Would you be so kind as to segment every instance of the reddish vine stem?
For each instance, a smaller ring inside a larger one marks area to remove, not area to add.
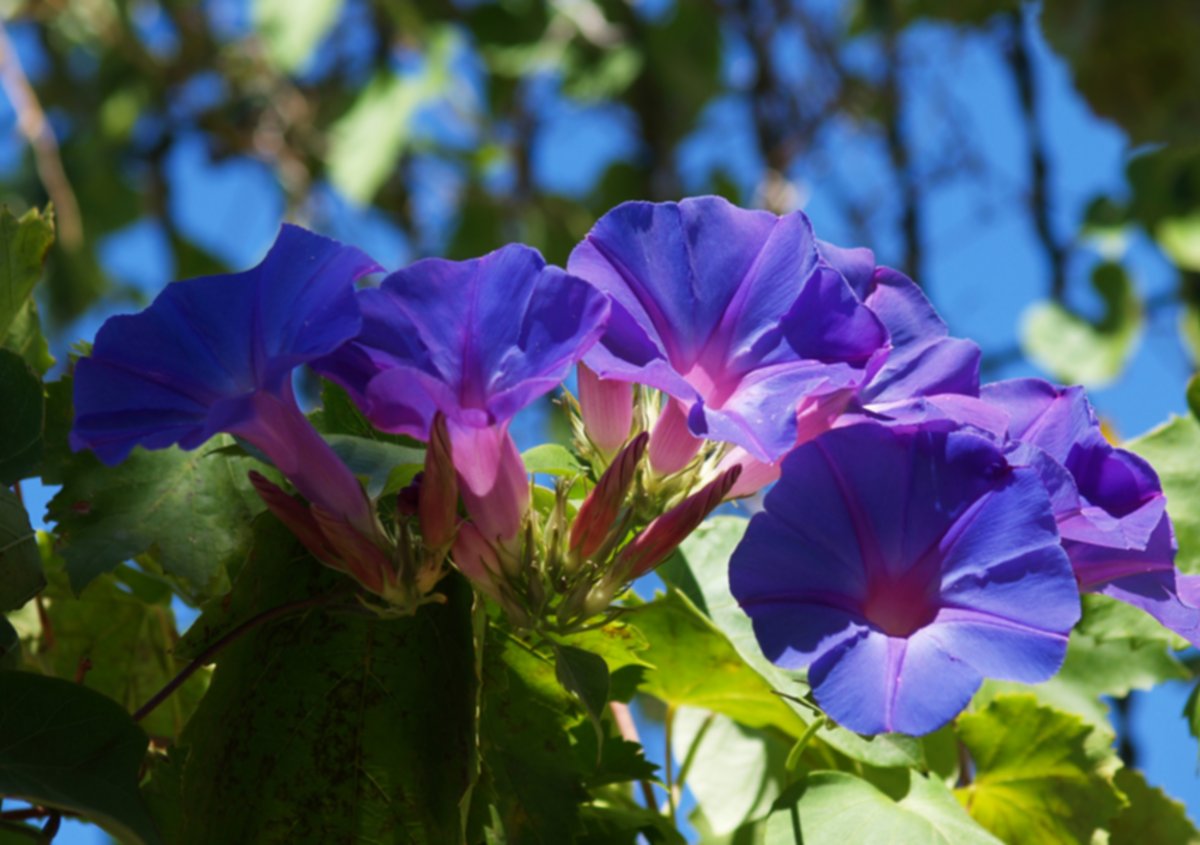
[[[328,603],[342,596],[340,592],[292,601],[264,611],[246,620],[222,636],[205,649],[191,661],[162,688],[135,712],[132,717],[134,721],[140,721],[150,714],[184,683],[198,670],[212,661],[216,655],[245,634],[266,623],[277,620],[296,613]]]

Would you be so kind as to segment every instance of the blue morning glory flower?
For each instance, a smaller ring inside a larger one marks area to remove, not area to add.
[[[388,276],[379,288],[358,293],[363,316],[362,332],[331,355],[313,365],[324,375],[345,387],[377,428],[426,440],[436,411],[445,415],[454,463],[463,481],[461,492],[469,513],[489,541],[509,541],[518,528],[529,497],[528,479],[507,427],[514,414],[561,383],[571,368],[602,333],[609,308],[607,298],[587,283],[545,263],[538,251],[515,243],[471,261],[425,259]]]
[[[981,397],[1010,416],[1006,434],[1016,445],[1009,459],[1037,467],[1052,495],[1059,528],[1081,590],[1103,593],[1140,608],[1194,644],[1200,645],[1200,576],[1180,575],[1174,564],[1176,544],[1161,485],[1152,467],[1139,456],[1111,445],[1102,434],[1098,420],[1081,387],[1059,387],[1038,379],[1016,379],[984,386]]]
[[[380,268],[362,252],[293,226],[285,226],[261,265],[242,273],[193,279],[169,284],[143,312],[110,318],[98,332],[91,355],[77,362],[74,380],[75,423],[69,439],[74,450],[90,449],[109,466],[122,462],[136,445],[156,450],[173,445],[192,450],[220,431],[238,435],[260,449],[309,501],[367,531],[374,524],[373,514],[359,483],[305,418],[294,398],[291,377],[294,368],[328,354],[358,333],[362,321],[354,294],[354,280]]]
[[[792,448],[797,438],[796,411],[802,400],[859,386],[879,363],[888,338],[879,320],[855,296],[839,273],[822,261],[807,218],[798,212],[780,217],[767,212],[743,210],[718,197],[698,197],[675,203],[628,202],[606,213],[569,257],[568,270],[613,297],[612,315],[602,340],[584,358],[588,367],[602,378],[646,384],[672,396],[663,413],[666,421],[694,436],[736,444],[761,461],[774,461]],[[651,463],[675,465],[677,455],[655,460],[658,444],[651,438]]]
[[[978,435],[863,423],[827,433],[803,445],[784,459],[780,481],[765,497],[765,510],[753,518],[730,563],[731,591],[751,619],[759,643],[769,660],[788,669],[806,669],[817,702],[837,723],[864,734],[896,732],[918,735],[936,730],[962,710],[985,677],[1035,683],[1053,676],[1064,659],[1069,632],[1080,616],[1078,590],[1059,537],[1047,492],[1035,470],[1010,466],[995,443]]]

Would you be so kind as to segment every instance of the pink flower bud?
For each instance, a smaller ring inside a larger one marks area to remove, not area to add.
[[[655,472],[661,475],[668,475],[679,471],[685,467],[697,453],[703,444],[703,439],[695,437],[688,428],[686,406],[676,398],[668,397],[660,415],[652,431],[649,444],[649,456],[651,466]]]
[[[586,559],[596,552],[603,544],[616,522],[626,496],[634,480],[637,468],[646,449],[649,435],[643,431],[627,445],[610,465],[582,504],[572,527],[570,538],[570,550],[581,558]]]
[[[248,475],[252,485],[267,507],[317,559],[329,566],[341,569],[337,553],[325,538],[306,504],[301,500],[289,494],[256,471],[250,471]]]
[[[376,543],[338,515],[314,504],[310,510],[321,532],[337,554],[341,564],[339,568],[347,572],[371,592],[381,596],[387,596],[396,580],[395,568],[387,555]]]
[[[580,410],[587,435],[595,446],[607,456],[617,451],[629,436],[633,419],[633,385],[628,382],[602,378],[580,362],[577,368]]]
[[[494,599],[499,600],[500,595],[496,579],[501,576],[501,565],[497,552],[475,525],[465,521],[458,529],[453,545],[452,558],[457,568],[480,590]]]
[[[432,550],[446,549],[453,538],[457,522],[458,486],[457,475],[453,463],[449,436],[444,415],[439,412],[435,417],[431,428],[420,488],[418,504],[420,525],[425,546]]]
[[[779,478],[781,462],[766,462],[758,459],[741,447],[733,447],[722,459],[716,468],[719,475],[736,466],[741,468],[741,472],[736,482],[725,496],[731,500],[752,495]]]
[[[508,546],[517,540],[530,499],[529,479],[521,457],[505,425],[494,427],[476,428],[451,423],[449,427],[452,457],[459,476],[460,490],[467,512],[478,529],[489,542]]]
[[[723,500],[735,484],[742,471],[740,466],[733,466],[713,481],[669,511],[656,519],[628,545],[622,550],[617,563],[617,572],[626,573],[626,579],[637,578],[651,570],[666,559],[684,539],[688,537]]]

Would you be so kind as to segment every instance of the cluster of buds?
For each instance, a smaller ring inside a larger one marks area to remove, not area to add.
[[[409,487],[398,496],[395,525],[390,529],[372,514],[369,524],[355,524],[327,509],[288,493],[257,472],[250,472],[250,481],[271,512],[282,521],[313,555],[325,565],[351,576],[367,591],[382,599],[382,604],[365,602],[370,608],[386,616],[412,615],[420,605],[443,602],[445,597],[434,589],[448,571],[448,558],[457,523],[458,481],[449,460],[449,444],[444,421],[439,418],[433,429],[426,453],[424,469]],[[420,531],[414,531],[414,516]]]
[[[491,490],[476,490],[469,499],[461,483],[467,517],[458,524],[451,555],[456,566],[486,595],[496,602],[516,626],[567,632],[590,624],[614,610],[613,601],[630,583],[663,563],[717,506],[733,495],[743,466],[718,466],[727,448],[691,436],[672,401],[658,409],[659,394],[627,383],[601,380],[581,365],[578,400],[568,396],[578,449],[592,472],[558,480],[553,496],[532,497],[524,464],[502,461]],[[523,508],[514,522],[513,506]]]
[[[430,429],[423,470],[397,498],[396,519],[385,526],[375,515],[354,521],[285,491],[257,472],[251,474],[252,483],[268,507],[323,564],[352,576],[365,590],[383,600],[372,608],[386,615],[408,615],[424,604],[443,600],[435,588],[452,563],[520,629],[576,630],[611,612],[614,600],[636,579],[656,568],[722,501],[744,494],[738,484],[746,469],[745,462],[731,461],[730,447],[692,436],[679,403],[644,387],[601,379],[580,365],[579,398],[567,397],[579,452],[590,471],[558,481],[556,488],[535,499],[528,471],[506,428],[450,428],[444,415],[437,414]]]

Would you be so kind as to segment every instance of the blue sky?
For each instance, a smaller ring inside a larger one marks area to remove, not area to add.
[[[964,36],[933,25],[918,25],[904,41],[911,70],[904,83],[910,99],[906,127],[921,153],[934,156],[958,132],[982,155],[984,176],[956,179],[928,191],[925,211],[926,286],[956,335],[974,338],[987,350],[1007,350],[1017,341],[1023,313],[1047,288],[1047,270],[1021,199],[1029,181],[1017,100],[993,33]],[[209,163],[202,137],[182,137],[168,156],[173,201],[168,212],[187,237],[235,267],[248,266],[262,255],[281,222],[285,202],[268,166],[241,158]],[[1055,227],[1073,246],[1069,267],[1072,283],[1080,287],[1101,255],[1075,234],[1085,206],[1096,193],[1121,191],[1128,144],[1121,130],[1094,117],[1072,88],[1067,68],[1035,37],[1034,70],[1042,93],[1039,116],[1050,154]],[[529,87],[540,127],[533,141],[534,177],[543,190],[569,195],[585,193],[608,163],[637,151],[636,125],[623,107],[587,105],[563,100],[552,75]],[[386,266],[396,267],[438,244],[450,222],[446,205],[456,196],[459,175],[442,161],[418,159],[408,171],[430,225],[410,239],[378,212],[356,208],[327,187],[319,187],[306,212],[311,225],[364,247]],[[1098,409],[1123,436],[1133,436],[1186,409],[1182,389],[1193,368],[1178,340],[1175,312],[1161,311],[1150,320],[1132,362],[1117,383],[1091,394]],[[806,165],[790,174],[820,236],[845,244],[851,231],[827,187],[834,183],[886,203],[891,190],[886,172],[879,167],[877,141],[844,124],[825,129]],[[1148,779],[1187,803],[1193,818],[1200,818],[1200,780],[1197,776],[1197,747],[1179,715],[1189,690],[1180,683],[1134,696],[1132,728]],[[733,94],[713,104],[679,154],[682,183],[697,187],[717,165],[751,186],[758,175],[744,100]],[[106,239],[101,259],[111,275],[152,295],[173,277],[175,267],[159,224],[146,219]],[[1125,258],[1143,295],[1151,296],[1174,286],[1174,271],[1146,238],[1132,237]],[[0,104],[0,168],[18,165],[20,149],[10,108]],[[57,345],[60,355],[70,342],[92,337],[102,316],[131,308],[128,304],[110,304],[68,329]],[[210,3],[231,35],[244,31],[245,19],[239,2]],[[96,830],[70,822],[56,841],[69,844],[104,841]],[[734,86],[745,72],[746,53],[733,41],[724,73]],[[897,259],[901,244],[882,227],[874,247],[883,263]],[[422,118],[427,132],[470,132],[434,110]],[[479,73],[466,55],[458,64],[467,101]],[[186,93],[198,102],[220,94],[218,80],[208,80]],[[22,57],[34,76],[40,59],[17,30]],[[26,489],[36,520],[50,491]],[[800,62],[795,42],[783,32],[775,49]],[[1038,374],[1030,364],[1006,366],[1001,376]],[[652,756],[661,750],[661,739],[649,725],[646,739]],[[873,61],[869,43],[856,60]],[[170,33],[156,35],[169,47]]]

